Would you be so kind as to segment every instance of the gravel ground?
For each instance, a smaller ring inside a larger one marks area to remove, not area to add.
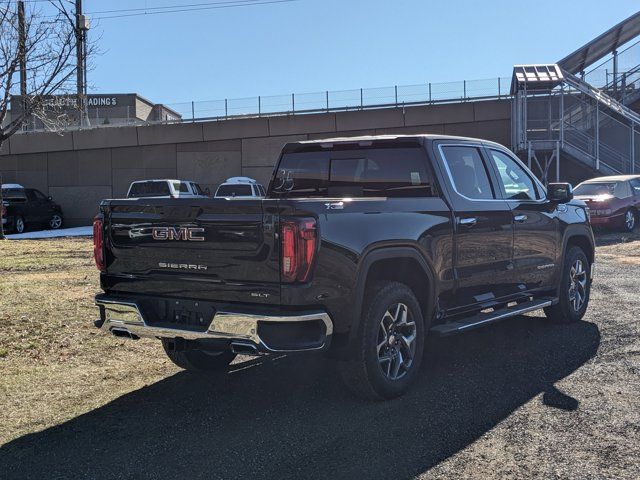
[[[336,364],[319,355],[240,358],[229,374],[211,377],[178,372],[123,395],[114,396],[112,401],[55,426],[21,436],[0,447],[0,478],[270,478],[640,478],[640,302],[638,295],[640,240],[621,244],[614,238],[603,237],[598,252],[597,276],[585,321],[570,325],[550,325],[540,312],[458,336],[428,340],[424,375],[406,396],[389,402],[363,403],[353,398],[340,384]],[[121,367],[135,371],[135,362]]]

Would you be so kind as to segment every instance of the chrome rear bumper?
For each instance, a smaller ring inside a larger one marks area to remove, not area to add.
[[[216,311],[206,330],[198,331],[154,326],[145,321],[144,316],[135,302],[127,302],[119,300],[109,300],[98,296],[95,304],[101,308],[101,330],[117,335],[135,338],[145,337],[150,338],[180,338],[186,340],[205,340],[209,339],[228,340],[231,345],[248,346],[254,347],[258,352],[289,352],[315,350],[321,350],[328,346],[333,332],[333,324],[327,312],[305,312],[301,314],[283,315],[262,315],[220,310]],[[282,348],[274,345],[270,345],[259,335],[260,323],[285,325],[295,322],[319,322],[324,324],[324,334],[317,344],[307,345],[300,348]]]

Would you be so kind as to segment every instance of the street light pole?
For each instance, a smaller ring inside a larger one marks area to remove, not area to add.
[[[88,115],[86,101],[86,38],[89,27],[89,19],[82,12],[82,0],[75,0],[76,18],[75,28],[76,44],[76,51],[77,89],[78,105],[80,125],[84,125],[88,120]]]

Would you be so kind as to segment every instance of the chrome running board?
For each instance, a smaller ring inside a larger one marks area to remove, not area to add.
[[[430,330],[431,333],[439,336],[444,336],[462,332],[476,328],[512,317],[547,307],[554,303],[556,299],[548,298],[543,298],[524,302],[487,313],[481,313],[455,321],[434,326]]]

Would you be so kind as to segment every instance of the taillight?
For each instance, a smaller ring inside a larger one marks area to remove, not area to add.
[[[103,229],[103,222],[101,216],[95,216],[93,223],[93,232],[94,254],[94,258],[96,266],[100,271],[105,271],[104,252]]]
[[[282,280],[289,283],[296,282],[305,282],[309,278],[312,268],[317,246],[317,232],[315,219],[311,218],[301,218],[293,220],[285,220],[281,221],[281,234],[282,256],[281,260],[282,272]]]
[[[7,216],[7,210],[6,206],[2,205],[1,208],[1,215],[3,218]]]

